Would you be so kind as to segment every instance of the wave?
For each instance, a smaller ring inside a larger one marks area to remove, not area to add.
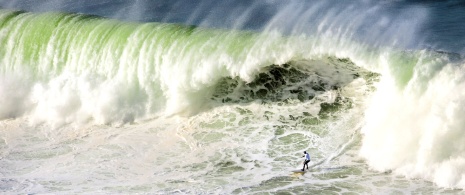
[[[360,130],[362,136],[360,154],[372,168],[381,171],[391,170],[408,177],[418,177],[433,181],[440,186],[465,188],[465,155],[465,142],[462,130],[465,125],[463,118],[465,102],[465,79],[463,58],[459,55],[425,50],[400,50],[358,43],[343,36],[313,36],[306,34],[285,36],[275,31],[259,32],[213,29],[162,23],[132,23],[85,15],[61,13],[49,13],[37,14],[6,10],[0,10],[0,44],[4,46],[0,51],[0,119],[26,117],[34,124],[46,123],[56,127],[72,123],[84,123],[103,124],[126,123],[161,115],[192,115],[215,106],[227,104],[246,104],[252,102],[276,105],[289,103],[313,101],[325,92],[334,91],[336,95],[329,101],[321,101],[316,112],[306,113],[323,118],[329,113],[356,108],[366,110],[360,118],[364,123]],[[344,90],[355,82],[363,83],[351,91]]]
[[[247,83],[252,82],[257,74],[264,71],[264,68],[273,65],[282,65],[293,61],[318,59],[326,52],[308,46],[317,43],[314,39],[302,37],[284,37],[278,33],[270,33],[262,34],[250,32],[207,29],[172,24],[150,23],[125,23],[87,15],[54,13],[35,14],[12,11],[2,11],[1,20],[3,35],[0,40],[6,47],[2,52],[1,69],[3,82],[16,84],[1,86],[4,93],[3,101],[9,105],[15,105],[21,102],[21,106],[2,109],[2,118],[32,115],[39,121],[46,121],[61,118],[60,123],[94,120],[98,123],[110,123],[114,121],[126,122],[161,112],[168,114],[193,114],[204,108],[214,92],[213,88],[224,78],[238,78]],[[23,86],[14,86],[19,82]]]

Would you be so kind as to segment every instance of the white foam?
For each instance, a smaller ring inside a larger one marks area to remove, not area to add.
[[[365,117],[366,124],[362,131],[364,135],[363,144],[360,152],[363,157],[367,158],[369,165],[378,171],[393,170],[398,174],[414,178],[422,178],[432,181],[443,187],[464,188],[464,167],[465,141],[462,130],[465,125],[464,119],[465,94],[463,90],[465,86],[465,75],[463,71],[463,63],[458,64],[450,63],[440,55],[425,53],[419,62],[414,65],[413,75],[409,82],[404,86],[389,73],[392,66],[388,67],[379,84],[377,90],[366,112]]]

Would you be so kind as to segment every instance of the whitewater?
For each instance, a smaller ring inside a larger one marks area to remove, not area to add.
[[[311,1],[312,5],[302,6],[296,1],[284,6],[263,27],[247,26],[245,21],[255,8],[247,10],[228,28],[218,28],[208,16],[196,24],[159,21],[155,22],[122,20],[119,14],[113,18],[61,11],[19,11],[15,9],[0,8],[0,192],[8,194],[258,194],[276,193],[297,194],[361,194],[462,193],[465,186],[465,89],[465,65],[460,41],[455,44],[430,44],[422,34],[421,26],[430,13],[424,6],[413,6],[392,14],[386,10],[389,5],[362,1],[334,8],[330,3]],[[309,171],[302,175],[291,174],[292,170],[301,169],[304,151],[309,152],[312,158]],[[289,26],[288,19],[295,19],[299,25]]]

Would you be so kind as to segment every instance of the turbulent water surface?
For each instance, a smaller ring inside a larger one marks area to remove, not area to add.
[[[426,2],[410,1],[256,1],[232,1],[224,3],[212,1],[83,1],[76,3],[60,0],[37,2],[28,0],[0,1],[0,192],[16,194],[50,193],[55,194],[251,194],[277,193],[296,194],[464,193],[465,184],[465,64],[463,59],[465,44],[465,5],[459,1]],[[305,149],[311,154],[310,170],[303,175],[290,172],[301,168]]]

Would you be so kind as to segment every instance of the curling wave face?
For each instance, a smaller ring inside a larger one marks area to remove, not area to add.
[[[4,99],[7,105],[22,105],[2,109],[2,118],[19,116],[26,114],[41,122],[49,122],[59,118],[58,124],[93,120],[99,123],[128,122],[161,112],[169,114],[190,114],[198,112],[213,93],[213,87],[224,78],[238,78],[246,82],[252,82],[263,69],[272,65],[281,65],[294,61],[319,59],[322,52],[313,53],[311,48],[305,48],[316,40],[301,38],[285,38],[276,33],[260,34],[246,32],[202,29],[171,24],[150,23],[146,24],[123,23],[111,20],[82,15],[53,13],[35,14],[11,11],[2,11],[1,17],[3,35],[1,41],[6,47],[2,52],[2,64]]]

